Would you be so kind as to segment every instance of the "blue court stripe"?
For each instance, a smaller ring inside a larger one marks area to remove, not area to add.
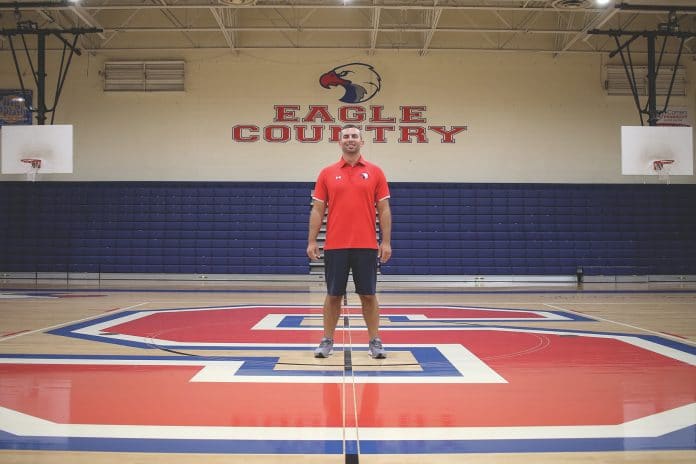
[[[528,439],[516,440],[512,439],[492,440],[437,440],[429,441],[423,440],[401,441],[376,441],[360,440],[360,449],[362,454],[424,454],[455,453],[522,453],[545,452],[636,451],[661,450],[696,450],[696,425],[662,436],[653,438],[647,437],[621,437],[578,439]]]
[[[660,437],[618,437],[583,439],[483,440],[400,440],[396,441],[360,440],[360,454],[415,454],[559,452],[678,450],[696,450],[696,426],[691,426]],[[326,441],[314,440],[247,440],[129,439],[110,438],[17,436],[0,430],[0,449],[29,450],[42,450],[186,453],[291,454],[343,454],[343,442],[338,440]],[[348,440],[346,444],[346,454],[357,452],[356,442]]]
[[[326,441],[302,440],[244,440],[146,439],[99,438],[85,437],[48,437],[32,436],[20,437],[0,430],[0,449],[28,450],[78,451],[139,452],[170,453],[224,453],[247,454],[326,454],[339,455],[343,454],[343,442],[339,440]]]

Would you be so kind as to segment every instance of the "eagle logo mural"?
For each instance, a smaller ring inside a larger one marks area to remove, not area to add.
[[[379,91],[381,86],[381,78],[371,65],[360,63],[351,63],[334,68],[320,76],[319,83],[323,88],[328,89],[334,86],[341,86],[346,90],[340,101],[347,103],[361,103],[369,100],[375,96]]]

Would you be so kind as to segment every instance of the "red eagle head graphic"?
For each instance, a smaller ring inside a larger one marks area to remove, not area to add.
[[[381,78],[370,64],[358,63],[349,63],[335,68],[323,74],[319,79],[320,85],[324,88],[328,89],[333,86],[341,86],[346,90],[340,101],[347,103],[360,103],[369,100],[379,92],[381,85]]]

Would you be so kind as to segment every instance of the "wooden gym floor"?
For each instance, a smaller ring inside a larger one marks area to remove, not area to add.
[[[389,354],[387,360],[373,360],[366,353],[367,340],[356,294],[349,294],[336,337],[336,351],[327,359],[315,359],[311,353],[321,336],[321,305],[324,295],[322,282],[280,281],[172,282],[158,281],[57,281],[7,280],[0,283],[0,462],[5,463],[333,463],[638,463],[696,463],[696,283],[573,284],[473,286],[454,282],[380,283],[382,337]]]

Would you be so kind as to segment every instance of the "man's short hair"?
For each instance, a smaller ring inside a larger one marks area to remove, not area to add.
[[[341,133],[346,129],[353,128],[358,130],[359,132],[360,138],[362,141],[362,130],[360,126],[353,124],[346,124],[341,127]]]

